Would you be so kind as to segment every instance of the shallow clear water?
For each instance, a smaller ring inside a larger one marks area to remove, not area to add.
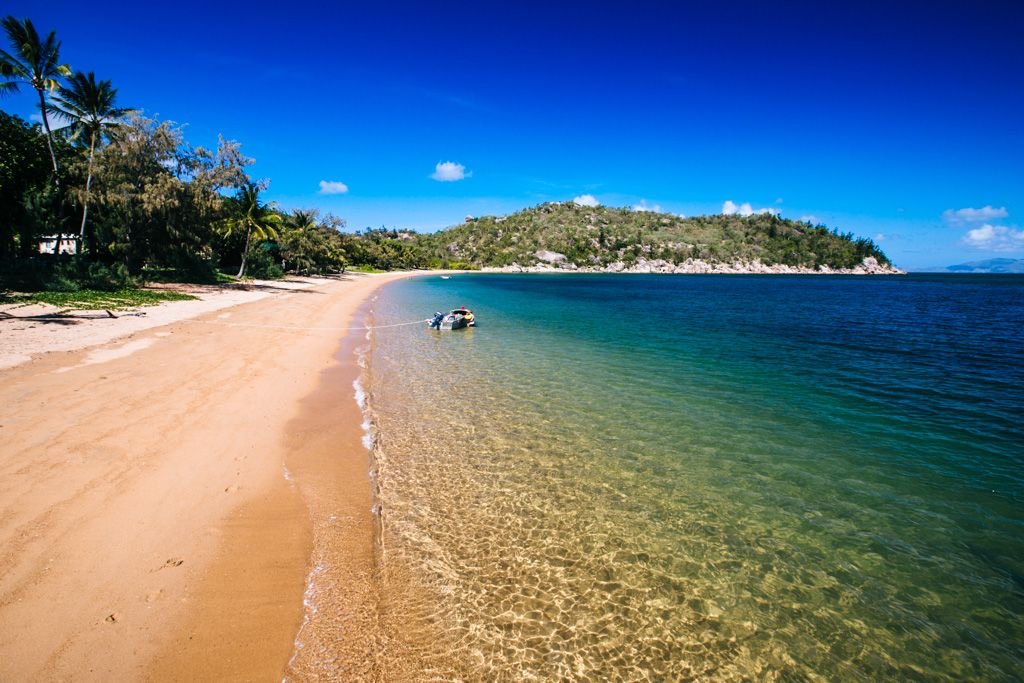
[[[478,328],[443,333],[412,326],[379,329],[372,335],[365,379],[374,423],[384,594],[393,580],[393,599],[382,603],[396,652],[404,639],[431,634],[421,678],[487,680],[675,680],[689,678],[781,680],[1015,680],[1024,677],[1024,345],[1024,277],[913,276],[889,278],[698,276],[478,275],[427,277],[392,283],[372,306],[372,325],[387,325],[426,317],[435,310],[464,304],[478,313]]]

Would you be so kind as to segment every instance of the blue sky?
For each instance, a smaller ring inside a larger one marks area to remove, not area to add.
[[[268,196],[286,208],[317,207],[344,217],[351,229],[382,225],[432,230],[460,222],[465,215],[502,214],[543,202],[590,195],[605,205],[655,208],[685,215],[722,212],[727,200],[739,211],[768,209],[875,238],[898,265],[917,269],[997,256],[1024,257],[1024,4],[1018,2],[684,3],[514,2],[322,3],[140,3],[133,5],[8,0],[4,13],[31,17],[40,30],[56,29],[70,66],[113,80],[123,104],[184,124],[192,144],[214,145],[218,134],[242,142],[244,152],[257,159],[253,174],[271,180]],[[0,101],[2,108],[28,117],[33,102],[27,93]]]

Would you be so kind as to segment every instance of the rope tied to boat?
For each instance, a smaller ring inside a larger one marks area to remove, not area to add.
[[[253,323],[240,323],[224,321],[187,319],[180,321],[201,324],[206,324],[239,327],[248,327],[268,329],[296,330],[301,331],[319,330],[326,331],[349,331],[372,330],[422,324],[429,322],[429,320],[420,319],[415,321],[383,325],[355,327],[329,326],[311,326],[277,325]]]

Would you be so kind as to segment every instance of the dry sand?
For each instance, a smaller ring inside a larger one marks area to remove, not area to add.
[[[0,318],[0,454],[0,680],[281,680],[303,615],[302,599],[312,540],[307,487],[330,479],[340,515],[352,528],[351,572],[362,579],[372,573],[372,524],[367,453],[361,448],[358,412],[337,402],[352,391],[328,380],[353,373],[351,356],[339,354],[340,342],[357,308],[375,288],[404,274],[266,284],[251,291],[204,294],[204,301],[165,304],[140,317],[71,318],[75,324]],[[9,315],[46,313],[20,308]]]

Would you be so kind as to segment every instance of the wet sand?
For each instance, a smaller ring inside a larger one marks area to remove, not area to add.
[[[372,571],[372,523],[367,454],[361,446],[360,416],[351,399],[351,383],[337,380],[354,374],[351,356],[339,354],[339,344],[358,306],[379,286],[406,273],[319,281],[307,289],[282,289],[261,300],[135,332],[116,341],[76,351],[48,353],[0,372],[0,633],[0,680],[106,679],[199,680],[281,680],[303,617],[303,595],[314,534],[311,516],[328,479],[338,517],[349,531],[354,611],[372,620],[372,600],[358,586]],[[0,321],[4,344],[18,348],[8,321]]]

